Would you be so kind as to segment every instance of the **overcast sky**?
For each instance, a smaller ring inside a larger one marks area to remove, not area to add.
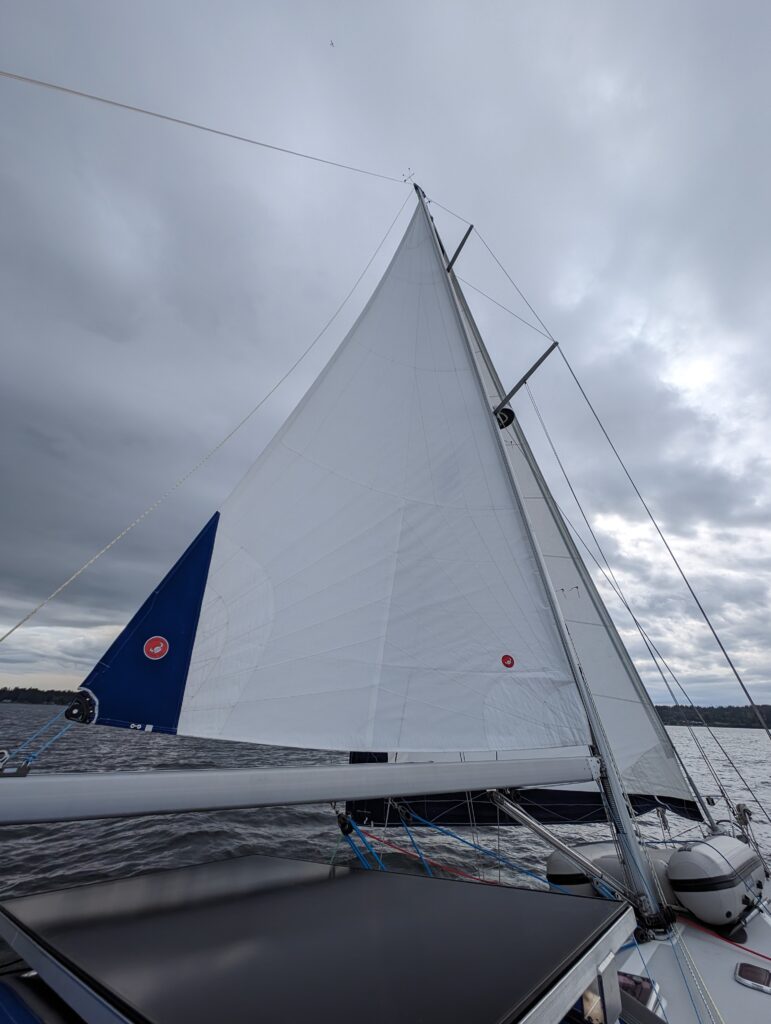
[[[431,198],[474,222],[563,346],[758,700],[771,703],[771,595],[770,200],[771,5],[758,2],[414,2],[103,2],[0,0],[0,67],[398,177],[412,171]],[[0,625],[12,625],[164,492],[265,395],[324,325],[355,281],[409,192],[406,186],[309,162],[0,78],[0,480]],[[0,685],[74,686],[230,490],[325,362],[375,285],[413,208],[412,197],[376,261],[341,314],[299,368],[240,432],[169,500],[0,648]],[[532,387],[579,494],[636,611],[697,702],[745,702],[559,359],[550,357]],[[469,287],[469,299],[503,378],[514,383],[546,342]],[[461,277],[521,314],[527,311],[476,237],[456,265]],[[576,515],[524,393],[515,405],[566,512]],[[609,603],[655,699],[670,702],[621,609]],[[465,225],[433,207],[449,249]]]

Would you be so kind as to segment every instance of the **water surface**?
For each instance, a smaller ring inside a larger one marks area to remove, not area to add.
[[[19,895],[156,869],[259,853],[323,862],[349,863],[354,857],[341,838],[334,811],[327,805],[197,813],[99,821],[1,828],[0,896]],[[75,726],[40,756],[35,771],[57,771],[219,768],[248,767],[275,764],[337,763],[346,761],[348,755],[179,737],[109,728]],[[762,730],[716,729],[714,733],[771,815],[771,775],[768,770],[771,745]],[[465,839],[475,838],[525,867],[542,873],[547,847],[521,827],[499,830],[460,830]],[[451,839],[421,830],[421,848],[439,861],[493,880],[513,881],[516,875]],[[693,730],[709,755],[714,769],[732,798],[755,808],[753,821],[762,850],[771,857],[771,826],[705,728]],[[50,706],[4,704],[0,706],[0,748],[14,748],[61,709]],[[686,728],[670,727],[669,732],[688,769],[703,793],[717,795],[718,787]],[[586,841],[606,836],[604,826],[560,826],[554,830],[569,840]],[[420,870],[420,866],[401,854],[378,847],[392,870]],[[698,835],[692,824],[669,813],[668,822],[671,835]],[[654,814],[641,819],[643,832],[651,839],[662,839],[662,825]],[[409,838],[398,828],[382,833],[392,842],[409,847]],[[718,802],[714,815],[725,819],[726,809]]]

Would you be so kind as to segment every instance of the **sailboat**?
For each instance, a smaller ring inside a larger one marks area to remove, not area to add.
[[[771,1019],[771,920],[764,892],[769,874],[749,836],[723,835],[674,749],[529,446],[462,291],[422,190],[415,185],[416,209],[383,278],[331,360],[232,493],[201,530],[85,679],[65,714],[70,722],[349,753],[349,765],[194,771],[46,773],[7,770],[0,779],[0,823],[13,824],[320,802],[344,804],[340,828],[350,837],[369,823],[403,822],[415,831],[428,822],[490,824],[508,821],[530,828],[555,848],[545,869],[555,893],[510,926],[521,937],[539,920],[547,981],[489,1018],[482,1000],[459,1016],[419,1016],[403,1005],[371,1019],[572,1020],[750,1024]],[[69,890],[52,902],[29,896],[0,904],[0,934],[84,1020],[183,1019],[141,1012],[142,985],[117,991],[108,966],[86,971],[56,941],[77,920],[86,962],[107,926],[98,907],[113,897],[150,923],[171,898],[161,878],[139,890],[133,882]],[[703,825],[700,839],[648,848],[641,839],[635,816],[663,807]],[[265,887],[241,866],[206,883],[173,880],[177,908],[193,906],[203,884],[204,904]],[[608,820],[612,840],[576,847],[559,840],[550,823]],[[465,885],[413,877],[407,904],[440,890],[447,901]],[[352,909],[366,922],[367,904],[388,913],[385,878],[372,871],[371,893]],[[560,935],[603,908],[565,954]],[[308,900],[296,924],[298,935],[313,912]],[[197,922],[219,934],[196,903]],[[471,979],[472,989],[485,988],[485,975]],[[297,874],[312,889],[307,866]]]

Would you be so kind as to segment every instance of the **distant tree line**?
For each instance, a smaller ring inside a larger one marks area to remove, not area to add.
[[[45,690],[28,687],[0,687],[0,703],[50,704],[69,704],[74,695],[73,691],[57,690],[51,689]]]
[[[748,706],[724,706],[712,707],[704,706],[692,707],[659,705],[656,709],[664,725],[701,725],[704,721],[708,726],[727,727],[760,728],[759,723],[752,708]],[[44,690],[27,687],[0,687],[0,703],[46,704],[63,705],[69,704],[73,697],[73,690]],[[771,727],[771,705],[760,705],[760,710],[767,724]]]
[[[726,727],[761,728],[753,708],[749,706],[727,706],[705,707],[675,706],[657,706],[656,709],[664,725],[700,725],[704,723],[710,726]],[[759,705],[759,709],[766,723],[771,727],[771,705]]]

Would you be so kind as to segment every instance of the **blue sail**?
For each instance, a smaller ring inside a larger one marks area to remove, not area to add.
[[[111,645],[83,682],[65,716],[71,720],[175,734],[182,701],[219,519],[217,511]]]

